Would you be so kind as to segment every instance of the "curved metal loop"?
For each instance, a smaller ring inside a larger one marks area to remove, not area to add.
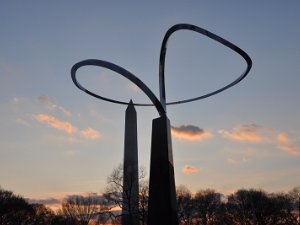
[[[151,104],[141,104],[137,103],[133,105],[140,106],[152,106],[154,105],[161,116],[165,114],[166,113],[161,103],[160,102],[151,90],[139,79],[134,75],[128,71],[121,67],[112,63],[106,61],[94,59],[89,59],[77,63],[72,67],[71,72],[71,76],[74,83],[79,89],[92,96],[100,99],[114,103],[126,105],[128,105],[128,103],[107,98],[103,97],[92,92],[83,87],[77,80],[76,75],[76,71],[81,67],[90,65],[102,67],[109,69],[123,76],[132,82],[140,88],[149,98],[152,101],[153,105]]]
[[[189,24],[178,24],[173,26],[167,31],[165,35],[162,43],[160,55],[159,70],[159,77],[160,97],[160,101],[166,111],[166,105],[172,105],[185,103],[202,99],[206,98],[219,93],[235,85],[245,78],[249,72],[252,66],[252,61],[248,54],[238,47],[232,43],[206,30],[197,26]],[[165,60],[167,48],[167,43],[169,38],[172,34],[179,30],[189,30],[197,32],[210,38],[226,46],[234,51],[240,55],[247,63],[247,67],[243,73],[235,80],[229,84],[217,90],[201,96],[184,100],[166,103],[165,84],[165,77],[164,73],[165,67]]]
[[[149,98],[153,104],[134,103],[135,106],[155,106],[158,111],[160,115],[166,114],[166,105],[172,105],[185,103],[202,99],[206,98],[219,93],[235,85],[245,78],[249,72],[252,66],[252,61],[248,54],[238,47],[230,42],[206,30],[191,24],[178,24],[171,27],[166,33],[163,40],[161,48],[159,66],[159,76],[160,98],[160,102],[158,99],[150,89],[139,79],[134,75],[128,71],[121,67],[112,63],[106,61],[94,59],[90,59],[82,61],[77,63],[72,67],[71,72],[72,79],[75,85],[81,90],[94,97],[110,102],[119,104],[128,105],[128,103],[103,97],[92,92],[83,87],[76,79],[76,71],[81,67],[90,65],[103,67],[111,70],[123,76],[128,79],[139,87]],[[167,44],[168,40],[172,34],[179,30],[189,30],[197,32],[206,36],[226,46],[242,56],[242,58],[247,62],[247,67],[243,73],[235,80],[229,84],[217,90],[201,96],[184,100],[172,102],[166,102],[165,86],[165,77],[164,73],[165,67],[165,60],[167,48]]]

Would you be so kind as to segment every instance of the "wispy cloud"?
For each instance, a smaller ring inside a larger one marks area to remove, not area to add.
[[[233,147],[231,146],[225,148],[226,153],[230,154],[229,158],[233,159],[235,161],[243,163],[243,162],[247,162],[254,159],[261,158],[267,158],[274,157],[276,156],[276,152],[273,151],[274,148],[262,148],[243,146],[237,146]],[[227,162],[228,164],[230,160],[226,160]]]
[[[31,204],[42,204],[48,207],[54,211],[60,210],[61,208],[62,203],[63,199],[59,198],[49,197],[51,198],[39,199],[27,199],[27,201]]]
[[[72,136],[59,136],[55,137],[55,140],[68,143],[69,144],[80,144],[84,142],[81,138],[76,137]]]
[[[286,133],[279,133],[277,136],[277,141],[281,143],[284,143],[285,144],[290,142],[290,140]]]
[[[31,125],[25,120],[21,118],[17,118],[15,121],[16,123],[22,125],[23,126],[27,126],[27,127]]]
[[[66,142],[70,144],[81,143],[85,142],[83,138],[91,140],[100,139],[102,134],[98,131],[90,127],[81,130],[69,122],[60,120],[53,116],[54,115],[46,114],[35,114],[37,115],[33,115],[33,118],[42,123],[46,124],[51,127],[55,129],[63,131],[70,135],[66,136],[68,137],[63,137],[61,136],[57,137],[57,140]],[[73,154],[71,153],[68,155],[70,156]]]
[[[52,98],[49,96],[39,96],[38,99],[42,104],[46,105],[48,109],[53,110],[57,110],[67,116],[71,116],[72,114],[71,112],[67,110],[62,106],[58,105],[54,102],[53,98]]]
[[[277,146],[277,150],[278,149],[287,153],[291,155],[300,156],[300,152],[298,148],[292,145],[288,145],[290,146]]]
[[[79,154],[79,152],[74,150],[67,150],[69,151],[65,151],[63,154],[64,156],[68,158],[72,158],[78,156]]]
[[[134,92],[135,92],[135,93],[140,91],[140,88],[136,85],[132,83],[129,84],[129,89]]]
[[[43,122],[49,125],[50,127],[67,132],[67,133],[71,134],[77,131],[78,129],[69,122],[59,120],[53,116],[49,114],[36,114],[38,115],[34,115],[34,118],[40,122]]]
[[[62,203],[62,199],[61,199],[50,197],[51,198],[41,199],[28,199],[31,204],[36,204],[51,205],[61,204]]]
[[[177,138],[192,141],[200,141],[204,139],[210,138],[213,136],[212,133],[211,133],[200,128],[196,126],[190,125],[180,125],[182,126],[174,127],[172,125],[171,131],[172,135]]]
[[[101,136],[100,132],[94,129],[89,127],[90,128],[87,128],[81,131],[81,135],[86,138],[89,139],[97,139],[101,138]]]
[[[297,146],[296,144],[299,139],[292,136],[290,137],[285,133],[282,132],[278,134],[276,138],[278,145],[275,147],[279,150],[282,151],[291,155],[298,156],[300,156],[300,150]]]
[[[34,204],[41,204],[45,205],[55,211],[61,209],[61,206],[63,202],[69,199],[79,198],[82,201],[91,199],[93,202],[101,205],[105,200],[102,194],[98,193],[79,193],[73,192],[75,193],[69,192],[63,192],[61,193],[49,193],[50,196],[46,198],[31,198],[27,199],[29,203]]]
[[[234,141],[238,141],[257,142],[262,142],[264,138],[263,137],[259,132],[261,130],[261,126],[254,124],[243,124],[236,126],[232,131],[228,131],[223,129],[219,130],[219,134],[225,138],[227,138]]]
[[[185,165],[182,169],[182,172],[185,174],[192,174],[199,173],[199,169],[197,167],[189,165]]]
[[[20,102],[24,102],[26,100],[25,97],[15,96],[14,96],[11,101],[12,103],[16,105],[22,103]]]
[[[246,157],[244,157],[241,159],[227,158],[227,160],[226,160],[228,164],[232,165],[236,165],[245,163],[249,161]]]

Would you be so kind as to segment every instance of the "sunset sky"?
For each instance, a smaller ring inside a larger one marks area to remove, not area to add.
[[[77,89],[71,80],[70,69],[77,62],[87,59],[101,59],[117,64],[136,75],[159,97],[158,68],[160,48],[163,37],[168,28],[178,23],[190,23],[208,30],[236,44],[250,55],[253,61],[253,67],[248,76],[239,84],[220,94],[200,101],[167,107],[168,115],[171,122],[176,185],[184,185],[194,192],[201,189],[212,188],[227,195],[240,188],[261,188],[269,192],[288,191],[300,184],[300,28],[300,2],[296,0],[282,1],[241,1],[237,0],[219,1],[120,1],[29,1],[0,1],[0,8],[0,146],[0,186],[30,199],[57,199],[74,193],[103,192],[106,186],[106,177],[122,162],[123,154],[125,106],[108,103],[92,97]],[[218,43],[196,33],[188,31],[179,31],[170,38],[166,60],[166,89],[167,101],[177,101],[202,95],[228,84],[244,71],[246,64],[240,56]],[[132,83],[110,71],[96,67],[86,67],[78,71],[79,80],[87,88],[106,97],[124,101],[149,102],[146,96]],[[152,120],[159,116],[154,107],[137,107],[138,125],[139,163],[149,172],[151,129]]]

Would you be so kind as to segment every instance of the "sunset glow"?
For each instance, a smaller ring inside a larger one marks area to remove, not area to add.
[[[167,105],[167,113],[170,123],[176,186],[184,185],[192,192],[208,188],[223,193],[230,193],[241,188],[263,189],[270,193],[279,192],[287,193],[293,188],[300,185],[300,106],[298,99],[300,95],[300,28],[300,1],[165,1],[137,2],[113,1],[75,1],[71,3],[66,1],[26,1],[25,5],[15,1],[0,1],[0,25],[1,29],[0,52],[0,145],[0,186],[33,201],[37,200],[54,208],[59,206],[65,197],[72,194],[105,193],[107,186],[107,178],[116,166],[122,162],[124,154],[125,105],[118,105],[97,99],[78,89],[71,80],[71,68],[75,63],[88,59],[98,59],[118,65],[133,74],[148,86],[159,100],[159,56],[164,35],[169,28],[178,23],[190,23],[208,30],[232,42],[249,54],[254,64],[248,76],[237,85],[215,96],[185,104]],[[230,83],[242,74],[246,66],[242,58],[226,47],[198,33],[182,30],[170,38],[166,55],[165,79],[166,85],[166,99],[169,103],[204,95]],[[86,66],[78,69],[78,78],[83,86],[99,95],[121,101],[147,104],[151,102],[138,87],[111,70],[94,66]],[[160,115],[153,106],[137,106],[138,150],[139,166],[145,167],[146,181],[149,177],[152,123]]]

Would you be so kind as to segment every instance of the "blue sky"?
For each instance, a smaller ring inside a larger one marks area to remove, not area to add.
[[[0,48],[0,114],[0,186],[29,198],[45,198],[72,193],[101,192],[105,189],[106,177],[122,161],[123,153],[125,107],[104,102],[87,95],[77,89],[71,81],[70,68],[77,62],[86,59],[101,59],[115,63],[135,74],[158,96],[158,64],[160,47],[164,35],[168,28],[177,23],[190,23],[206,29],[236,44],[248,53],[253,61],[253,67],[248,77],[236,86],[218,95],[201,101],[167,107],[172,126],[182,129],[173,130],[173,149],[176,185],[186,185],[192,191],[211,187],[226,194],[241,188],[260,188],[270,191],[287,191],[300,184],[300,107],[298,103],[300,76],[300,44],[299,15],[300,5],[299,1],[228,1],[153,1],[149,2],[129,1],[124,2],[112,1],[49,1],[45,2],[31,1],[22,4],[18,1],[0,1],[0,25],[1,29]],[[197,96],[218,88],[236,78],[244,69],[246,65],[240,57],[221,45],[198,34],[180,31],[170,38],[166,60],[166,75],[167,101],[174,101]],[[134,102],[150,102],[132,83],[109,71],[93,67],[79,70],[79,80],[88,88],[107,97],[128,101],[132,98]],[[139,163],[149,170],[151,123],[158,115],[153,107],[142,108],[137,108],[138,120]],[[192,126],[199,128],[191,132]]]

